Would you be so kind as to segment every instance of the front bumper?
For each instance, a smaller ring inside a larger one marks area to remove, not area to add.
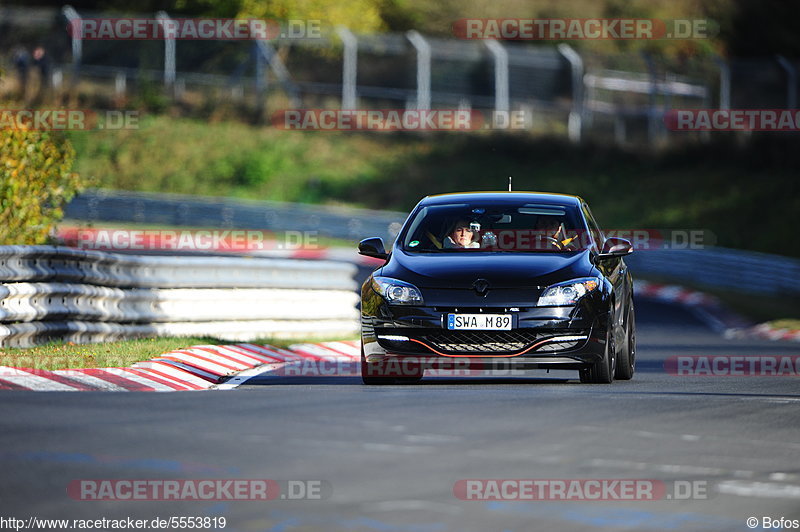
[[[362,342],[365,359],[370,364],[401,359],[412,360],[427,369],[446,366],[445,362],[462,367],[524,369],[579,369],[602,358],[605,350],[606,328],[605,313],[598,310],[596,302],[584,301],[576,307],[490,307],[470,308],[381,306],[371,315],[362,311]],[[508,331],[471,330],[450,331],[445,326],[447,314],[452,312],[473,313],[479,312],[511,314],[513,328]]]

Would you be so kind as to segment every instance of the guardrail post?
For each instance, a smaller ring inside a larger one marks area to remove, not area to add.
[[[165,49],[164,62],[164,83],[167,88],[173,87],[176,79],[176,44],[174,35],[167,31],[167,22],[171,20],[168,14],[164,11],[160,11],[155,15],[164,34]]]
[[[80,73],[80,67],[82,60],[82,19],[75,9],[69,5],[65,5],[62,9],[62,13],[67,19],[70,31],[72,54],[72,73],[69,86],[73,87],[77,84]]]
[[[580,142],[581,138],[583,117],[584,67],[582,59],[578,53],[566,43],[562,43],[558,45],[558,52],[570,63],[571,69],[572,97],[572,104],[568,119],[568,137],[573,142]]]
[[[777,60],[786,72],[788,77],[787,82],[787,109],[797,109],[797,70],[783,55],[778,55]]]
[[[341,109],[356,109],[357,68],[358,41],[354,34],[347,28],[343,26],[338,26],[336,31],[343,43],[344,48],[342,76],[342,98]]]
[[[405,34],[414,47],[417,54],[417,85],[416,108],[419,110],[426,110],[430,109],[431,103],[431,49],[430,45],[424,37],[417,31],[411,30]]]
[[[495,76],[495,111],[508,111],[510,107],[509,100],[509,71],[508,54],[504,47],[496,40],[491,39],[486,41],[486,45],[494,58]]]

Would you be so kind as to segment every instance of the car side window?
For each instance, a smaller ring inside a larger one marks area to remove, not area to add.
[[[584,203],[582,209],[588,225],[590,233],[595,244],[598,252],[602,251],[602,247],[605,240],[604,236],[597,223],[592,215],[588,205]]]

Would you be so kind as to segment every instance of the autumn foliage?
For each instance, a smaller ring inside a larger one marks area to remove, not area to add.
[[[51,132],[16,129],[0,129],[0,245],[25,244],[46,244],[52,226],[63,217],[63,205],[71,199],[82,186],[81,177],[72,171],[75,152],[68,140]]]

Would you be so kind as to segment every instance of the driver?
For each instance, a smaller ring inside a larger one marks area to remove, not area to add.
[[[543,236],[555,240],[560,248],[569,245],[574,239],[574,237],[568,238],[565,232],[564,227],[560,218],[556,216],[544,215],[537,218],[535,229],[539,236]]]
[[[456,222],[446,238],[444,239],[443,248],[447,249],[470,248],[480,248],[480,243],[472,241],[475,233],[472,229],[469,221],[465,219],[461,219]]]

